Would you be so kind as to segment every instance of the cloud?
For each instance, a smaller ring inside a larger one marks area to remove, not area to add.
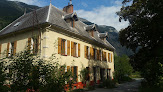
[[[31,5],[44,6],[46,2],[45,2],[38,0],[8,0],[11,1],[16,1],[23,2],[27,4]]]
[[[120,11],[121,6],[112,6],[108,7],[103,6],[99,7],[96,8],[91,11],[81,10],[76,10],[77,13],[79,17],[85,18],[86,19],[96,24],[101,25],[113,26],[114,27],[118,30],[116,31],[120,31],[120,29],[125,28],[128,26],[128,22],[122,21],[123,22],[119,22],[119,16],[117,15],[116,14],[117,11]]]

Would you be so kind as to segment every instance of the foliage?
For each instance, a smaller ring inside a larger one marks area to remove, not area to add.
[[[89,75],[89,71],[85,68],[81,70],[80,73],[80,77],[83,83],[85,83],[87,80],[89,76],[87,75]]]
[[[129,58],[125,55],[121,56],[123,57],[117,56],[115,56],[115,65],[114,80],[115,80],[119,83],[124,82],[122,81],[127,81],[132,80],[128,77],[132,74],[133,70],[133,69],[129,62]]]
[[[140,71],[142,75],[145,79],[149,85],[154,86],[159,86],[163,85],[161,84],[163,80],[163,71],[162,73],[163,67],[163,52],[162,54],[163,48],[163,26],[162,28],[163,22],[163,17],[162,19],[163,13],[163,0],[124,0],[123,3],[123,7],[122,7],[120,12],[116,13],[120,16],[120,22],[123,18],[123,20],[128,20],[130,24],[129,25],[127,28],[121,30],[119,39],[122,45],[132,49],[133,51],[137,52],[136,54],[131,57],[130,61],[134,69]],[[128,4],[128,2],[131,2],[131,5]],[[137,50],[139,47],[139,51],[137,51]]]
[[[1,92],[5,92],[9,91],[9,88],[3,84],[6,84],[4,83],[7,77],[5,73],[4,66],[4,62],[0,62],[0,90]]]
[[[136,71],[135,71],[128,77],[133,78],[142,78],[140,74],[140,72]]]
[[[115,88],[116,84],[116,82],[110,78],[106,79],[99,85],[99,87],[106,88]]]
[[[9,68],[9,74],[8,74],[10,78],[9,81],[12,82],[11,85],[11,91],[14,92],[20,91],[33,90],[41,92],[60,92],[64,91],[65,82],[69,80],[71,72],[64,72],[65,66],[60,66],[58,62],[53,55],[49,60],[46,60],[40,59],[39,55],[38,57],[30,53],[30,51],[24,51],[19,53],[15,56],[10,58],[8,58],[10,63],[9,64],[7,68]]]

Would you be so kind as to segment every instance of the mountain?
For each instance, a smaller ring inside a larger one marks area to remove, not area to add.
[[[32,5],[28,5],[24,3],[16,1],[0,0],[0,30],[16,19],[22,15],[23,15],[25,8],[27,13],[39,8],[40,8],[40,7]],[[121,55],[125,54],[129,56],[130,55],[134,53],[129,49],[125,48],[127,47],[122,47],[119,41],[118,40],[119,35],[117,30],[113,27],[104,25],[98,25],[98,30],[99,28],[100,33],[108,32],[108,34],[109,38],[107,40],[115,47],[117,55]],[[81,21],[88,25],[95,24],[85,19],[81,18],[80,19]]]
[[[125,48],[127,47],[122,47],[122,46],[119,41],[118,38],[119,38],[119,34],[117,30],[113,27],[111,26],[101,25],[97,25],[98,27],[99,32],[102,33],[108,32],[108,36],[107,40],[115,47],[116,51],[115,51],[117,55],[121,56],[121,55],[125,54],[129,56],[133,54],[132,50],[130,49]],[[85,19],[81,18],[80,19],[81,21],[88,25],[95,24]]]
[[[23,14],[26,8],[26,12],[29,12],[35,10],[33,9],[37,9],[39,8],[38,6],[30,5],[20,2],[16,1],[1,0],[0,1],[0,30],[16,19],[22,15],[23,15]]]

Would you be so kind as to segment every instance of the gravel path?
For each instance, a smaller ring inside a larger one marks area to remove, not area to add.
[[[87,92],[138,92],[138,88],[142,80],[143,79],[135,79],[135,81],[123,83],[124,84],[120,84],[116,87],[118,88],[108,89],[100,88],[96,88],[96,90],[90,91]]]

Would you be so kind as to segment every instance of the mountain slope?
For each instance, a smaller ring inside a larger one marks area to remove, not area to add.
[[[29,12],[35,9],[36,9],[40,8],[38,6],[28,5],[24,3],[20,2],[14,1],[0,0],[0,30],[16,19],[22,15],[23,15],[23,14],[26,8],[27,13],[28,12]]]
[[[108,32],[108,34],[109,38],[107,40],[115,47],[117,55],[121,55],[120,56],[124,54],[128,55],[129,56],[133,54],[133,52],[129,49],[125,48],[127,47],[122,47],[122,46],[119,41],[118,39],[119,37],[118,31],[113,27],[111,26],[101,25],[97,25],[98,27],[99,32],[102,33]],[[80,19],[81,21],[88,25],[95,24],[85,19],[81,18]]]

